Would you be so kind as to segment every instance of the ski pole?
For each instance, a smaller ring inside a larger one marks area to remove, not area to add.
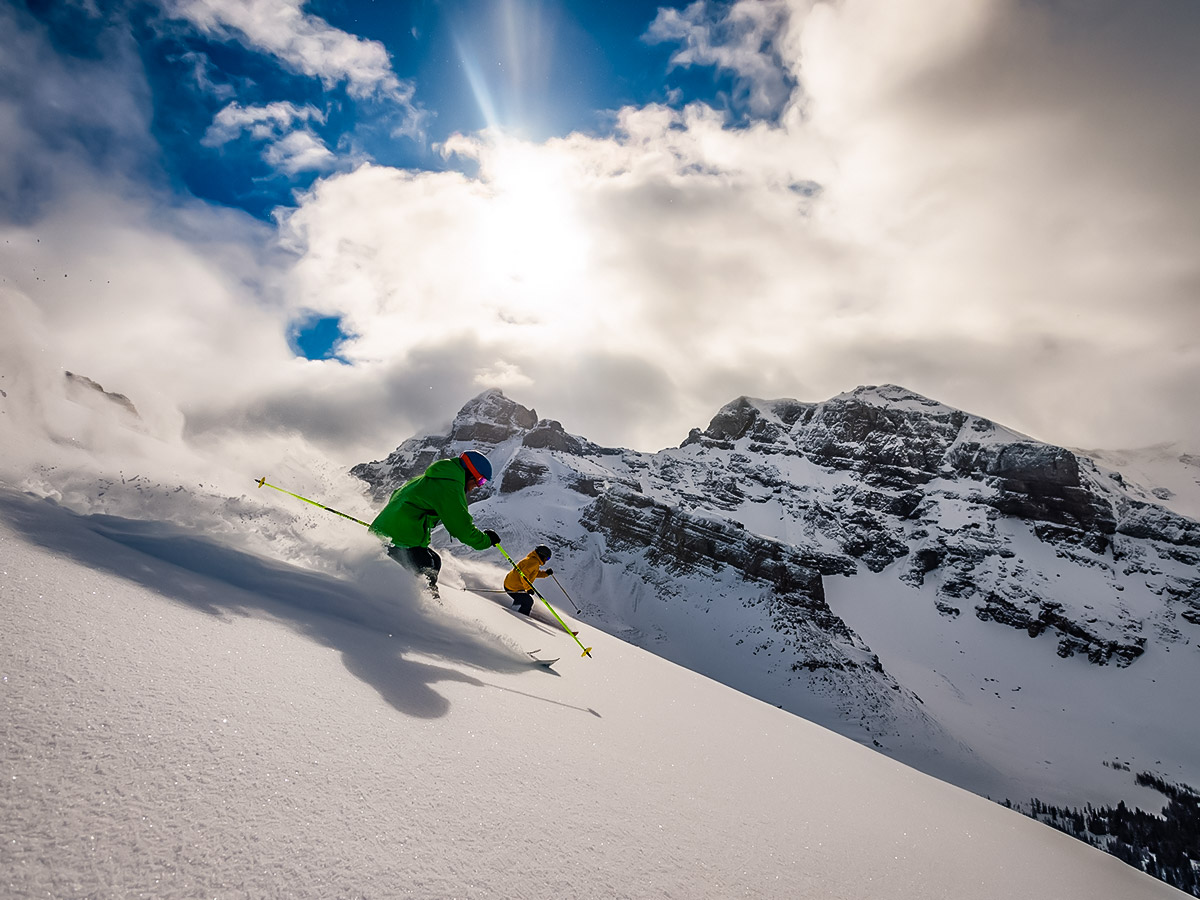
[[[543,602],[566,632],[572,636],[583,650],[581,655],[591,657],[592,648],[584,646],[575,633],[571,631],[559,615],[540,593],[526,575],[520,569],[503,547],[497,542],[496,546],[514,569],[518,572],[534,594]]]
[[[264,486],[270,487],[296,498],[342,517],[358,523],[369,528],[370,524],[361,520],[332,508],[269,483],[263,478],[256,480],[256,483],[260,488]]]
[[[573,600],[558,581],[556,576],[551,572],[551,576],[554,581],[559,587],[575,609],[577,613],[581,613],[581,609],[575,604]]]

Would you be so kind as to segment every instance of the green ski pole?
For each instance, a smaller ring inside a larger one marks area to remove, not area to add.
[[[352,521],[356,522],[369,528],[370,524],[361,520],[332,508],[269,483],[263,478],[256,480],[256,483],[260,488],[264,486],[271,487],[283,493]]]
[[[534,594],[543,602],[566,632],[572,636],[583,650],[581,655],[591,657],[592,648],[584,646],[576,634],[569,629],[558,614],[540,593],[526,575],[520,569],[503,547],[497,542],[496,546],[514,569],[518,572]]]

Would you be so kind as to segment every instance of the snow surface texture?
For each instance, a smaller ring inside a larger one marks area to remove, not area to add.
[[[5,897],[421,897],[600,897],[975,898],[1048,897],[1087,900],[1182,896],[1177,891],[1071,838],[625,643],[582,621],[572,624],[595,650],[586,660],[567,634],[517,617],[491,598],[445,587],[440,605],[418,598],[404,572],[377,554],[353,578],[292,566],[229,545],[241,522],[235,515],[222,538],[160,520],[82,514],[7,488],[0,492],[0,701],[3,705],[0,888]],[[500,579],[503,569],[482,554],[447,559],[446,582]],[[562,658],[551,672],[528,664],[522,651],[536,648]]]

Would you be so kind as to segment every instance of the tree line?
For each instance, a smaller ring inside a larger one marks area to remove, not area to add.
[[[1061,807],[1046,804],[1034,798],[1027,809],[1004,801],[1006,805],[1114,855],[1123,861],[1195,897],[1200,897],[1200,793],[1188,786],[1173,784],[1145,771],[1135,777],[1136,784],[1154,788],[1168,799],[1161,814],[1148,813],[1138,808],[1131,809],[1122,800],[1114,807],[1096,807],[1089,804],[1083,808]]]

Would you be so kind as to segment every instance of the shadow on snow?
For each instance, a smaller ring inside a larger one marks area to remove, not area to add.
[[[348,671],[372,687],[396,710],[415,717],[432,718],[447,714],[450,703],[432,687],[439,681],[458,681],[485,688],[485,682],[448,667],[405,657],[416,654],[452,659],[479,669],[497,672],[531,671],[529,663],[497,640],[470,631],[462,622],[448,622],[423,607],[412,578],[386,559],[379,562],[388,575],[362,585],[264,558],[185,531],[170,523],[102,515],[80,515],[47,500],[8,490],[0,490],[0,515],[31,542],[84,565],[136,583],[165,598],[217,617],[265,615],[284,622],[301,634],[340,653]]]

